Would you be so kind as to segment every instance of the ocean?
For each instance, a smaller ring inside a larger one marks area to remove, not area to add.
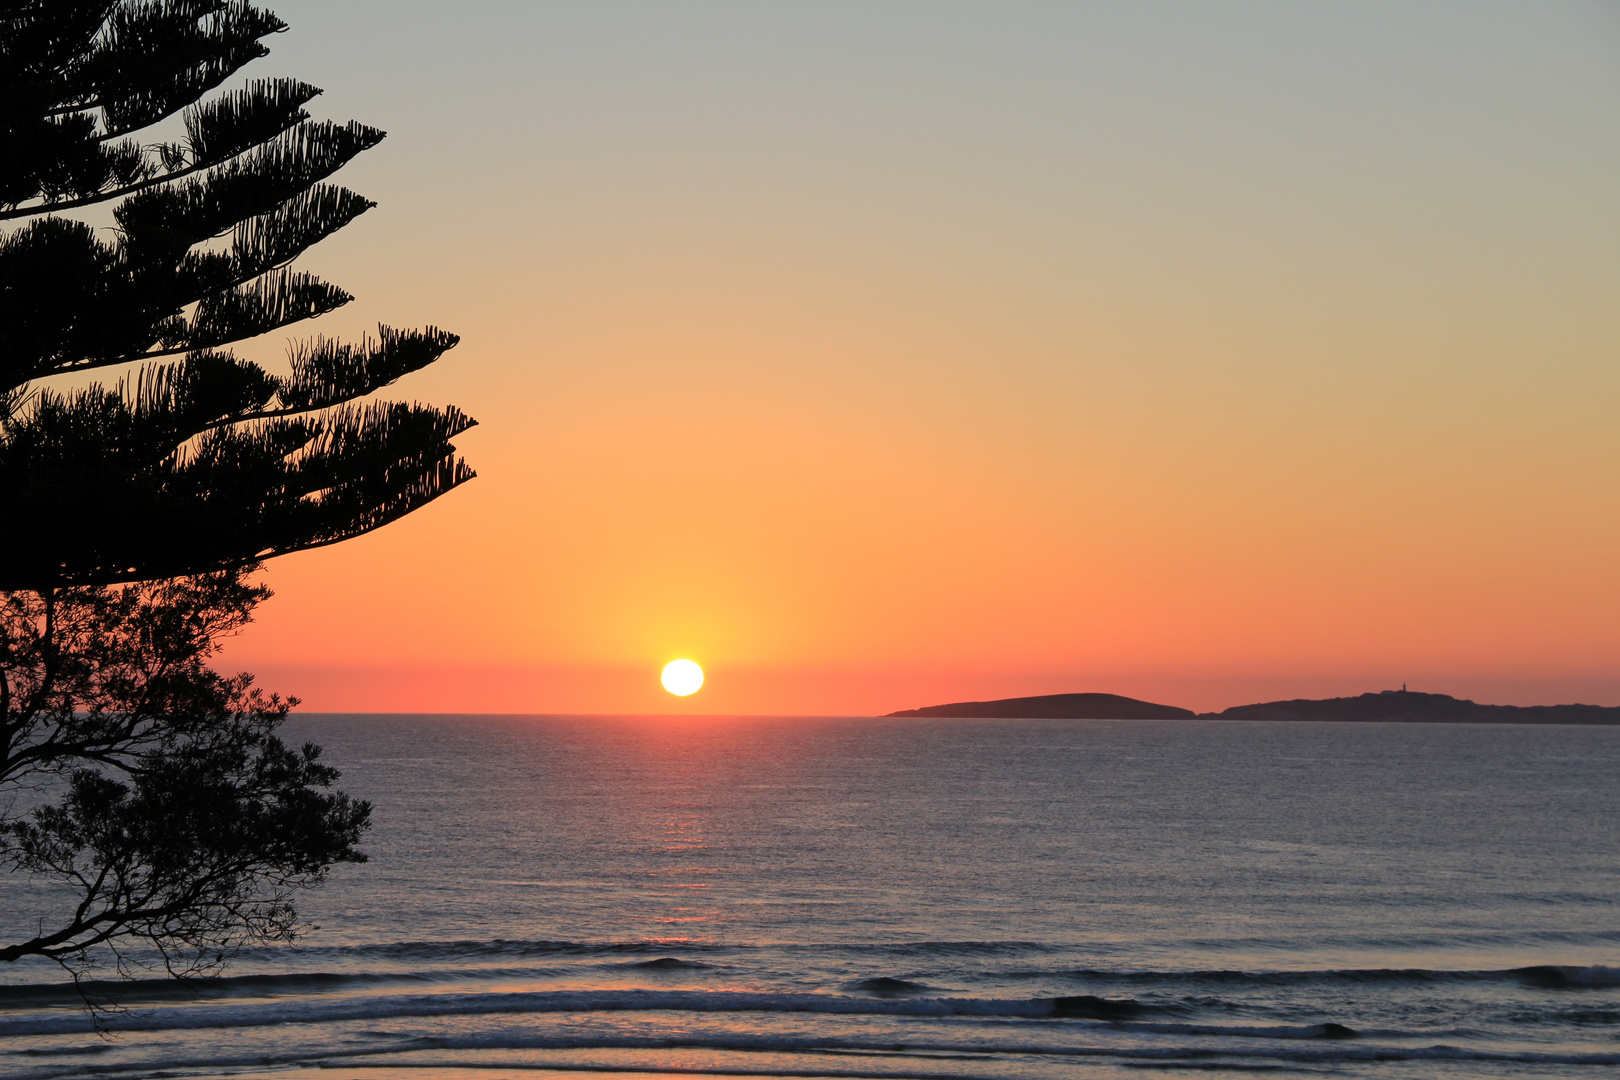
[[[367,865],[342,867],[303,907],[317,925],[298,947],[243,954],[223,978],[191,988],[152,975],[123,988],[126,1011],[98,1036],[53,967],[18,964],[0,972],[0,1077],[298,1077],[435,1080],[581,1073],[1042,1080],[1268,1073],[1349,1077],[1613,1076],[1620,1060],[1620,728],[1563,726],[794,718],[303,715],[287,725],[290,737],[321,742],[350,792],[376,803]]]

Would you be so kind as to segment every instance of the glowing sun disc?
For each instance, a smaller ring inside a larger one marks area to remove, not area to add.
[[[684,659],[677,659],[667,664],[663,669],[661,677],[662,684],[667,691],[676,696],[690,696],[703,686],[704,676],[699,665],[692,661]]]

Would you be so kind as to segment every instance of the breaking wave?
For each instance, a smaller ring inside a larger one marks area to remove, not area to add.
[[[1233,1034],[1254,1038],[1342,1038],[1355,1034],[1342,1025],[1224,1027],[1219,1025],[1147,1024],[1138,1019],[1169,1010],[1136,1002],[1083,997],[1022,999],[862,997],[828,994],[634,989],[377,996],[265,1002],[248,1007],[199,1005],[120,1018],[117,1030],[159,1030],[257,1026],[416,1017],[516,1013],[530,1014],[629,1011],[808,1013],[830,1015],[933,1017],[990,1017],[1119,1023],[1129,1020],[1140,1030],[1213,1035]],[[0,1038],[75,1032],[89,1029],[89,1019],[76,1015],[0,1017]]]

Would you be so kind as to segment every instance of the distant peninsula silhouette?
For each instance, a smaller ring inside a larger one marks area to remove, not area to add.
[[[1400,690],[1390,690],[1347,697],[1316,700],[1300,699],[1236,706],[1217,713],[1200,714],[1200,718],[1231,720],[1330,721],[1450,723],[1583,724],[1620,724],[1620,708],[1578,704],[1539,706],[1488,705],[1440,694]]]
[[[1360,696],[1325,699],[1297,699],[1236,706],[1220,712],[1196,713],[1190,710],[1104,693],[1071,693],[945,704],[887,714],[896,717],[1059,719],[1192,719],[1297,721],[1452,723],[1575,724],[1597,725],[1620,724],[1620,708],[1580,704],[1541,706],[1488,705],[1440,694],[1401,690],[1364,693]]]
[[[1190,710],[1104,693],[1070,693],[985,701],[961,702],[895,712],[887,715],[901,717],[1076,719],[1193,719],[1198,715]]]

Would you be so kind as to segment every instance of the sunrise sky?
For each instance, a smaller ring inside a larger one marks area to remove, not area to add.
[[[1096,689],[1196,708],[1399,686],[1516,704],[1620,701],[1620,9],[1612,3],[529,3],[276,0],[292,28],[247,75],[293,75],[327,88],[317,114],[378,124],[391,136],[337,177],[381,204],[299,263],[360,297],[307,332],[356,334],[380,321],[454,329],[464,344],[391,395],[463,407],[483,424],[459,442],[480,478],[373,536],[272,562],[273,598],[224,658],[320,711],[873,713],[963,699]],[[658,671],[676,656],[702,663],[709,682],[684,700],[660,689]],[[282,356],[281,338],[248,355]]]

